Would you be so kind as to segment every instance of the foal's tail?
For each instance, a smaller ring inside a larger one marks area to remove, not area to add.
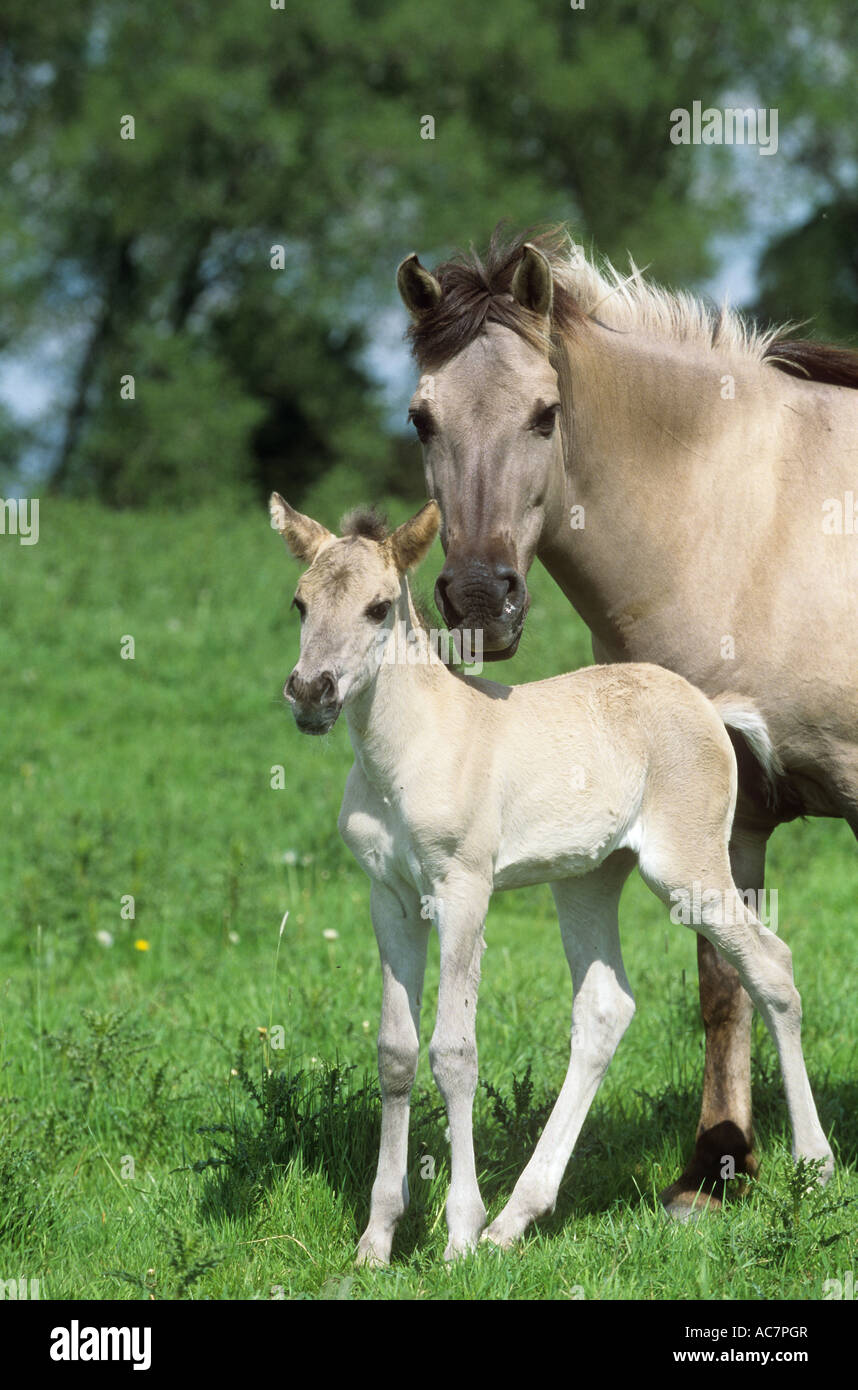
[[[711,698],[713,703],[726,727],[741,735],[761,771],[766,801],[773,808],[779,799],[779,780],[784,774],[783,764],[773,744],[765,719],[755,704],[749,697],[730,693],[723,693]]]

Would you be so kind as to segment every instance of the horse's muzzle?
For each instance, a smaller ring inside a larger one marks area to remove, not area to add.
[[[448,628],[452,631],[479,633],[484,660],[503,660],[513,655],[518,645],[529,605],[529,597],[524,577],[507,561],[470,557],[463,559],[449,558],[438,578],[435,589],[436,604]]]

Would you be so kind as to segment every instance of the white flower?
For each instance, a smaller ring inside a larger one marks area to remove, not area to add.
[[[339,939],[339,933],[334,929],[325,929],[322,934],[324,939],[329,941],[333,941]]]
[[[95,933],[96,939],[102,947],[109,948],[114,944],[114,939],[112,934],[106,930],[100,930]]]

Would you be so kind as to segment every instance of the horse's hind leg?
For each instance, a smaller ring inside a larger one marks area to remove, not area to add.
[[[504,1248],[516,1240],[533,1220],[554,1210],[560,1183],[591,1103],[614,1052],[636,1009],[622,962],[618,930],[618,905],[622,887],[634,865],[634,855],[622,850],[609,857],[598,869],[584,877],[551,884],[574,985],[570,1061],[564,1084],[530,1160],[518,1180],[506,1206],[482,1237]]]
[[[753,1149],[750,1051],[753,1004],[737,972],[703,935],[697,937],[700,1005],[705,1029],[705,1057],[702,1102],[694,1152],[678,1180],[660,1194],[667,1214],[682,1221],[720,1205],[725,1157],[732,1159],[732,1170],[738,1175],[755,1175],[758,1167]],[[734,824],[730,847],[733,881],[743,890],[762,891],[768,831],[747,831]]]
[[[699,861],[707,866],[696,873],[693,863],[686,863],[684,872],[678,873],[653,855],[641,856],[641,873],[648,885],[666,902],[674,901],[671,890],[681,889],[694,900],[695,883],[703,908],[693,925],[738,972],[744,986],[763,1017],[778,1051],[793,1135],[793,1156],[824,1160],[821,1178],[826,1181],[833,1168],[833,1156],[818,1118],[804,1062],[801,1040],[801,1001],[794,984],[791,953],[785,942],[763,926],[746,905],[734,884],[726,854],[719,865],[716,845],[712,854]],[[719,895],[713,902],[707,899],[713,889]]]

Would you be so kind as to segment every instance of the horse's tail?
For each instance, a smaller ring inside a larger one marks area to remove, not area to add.
[[[753,700],[746,696],[727,692],[712,697],[712,702],[726,727],[741,736],[759,767],[762,774],[766,801],[773,808],[779,800],[779,782],[784,774],[783,764],[773,743],[765,719]]]

